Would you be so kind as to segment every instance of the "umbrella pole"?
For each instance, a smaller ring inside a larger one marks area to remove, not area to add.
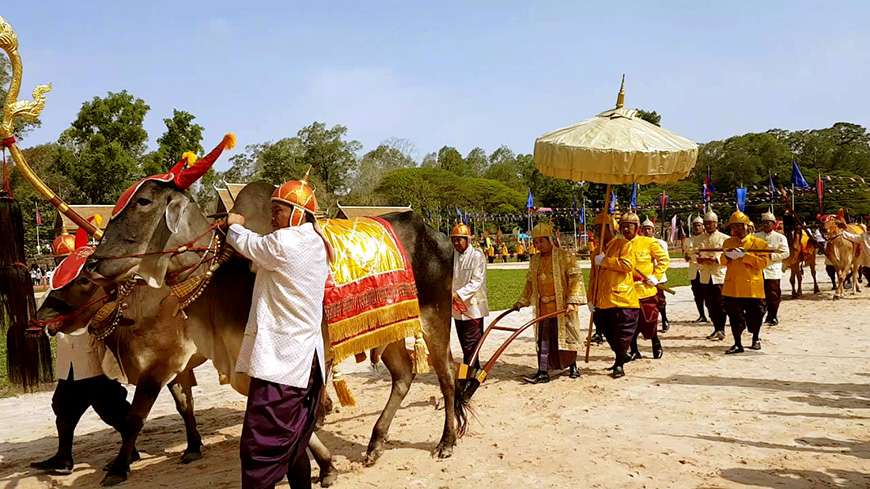
[[[593,256],[590,256],[592,264],[591,270],[593,277],[590,285],[591,289],[591,299],[594,307],[596,306],[595,301],[597,297],[597,291],[599,279],[599,273],[595,269],[596,267]],[[590,353],[594,322],[593,321],[593,314],[590,314],[587,333],[585,357],[585,363],[589,362]],[[607,184],[606,197],[604,201],[603,210],[606,217],[605,220],[609,222],[609,206],[612,190],[612,184]],[[603,254],[604,248],[605,222],[602,222],[599,237],[599,247],[598,252]]]

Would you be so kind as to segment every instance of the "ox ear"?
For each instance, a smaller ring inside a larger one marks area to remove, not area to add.
[[[177,233],[183,221],[186,209],[188,205],[189,201],[185,196],[181,198],[173,198],[166,207],[165,212],[165,219],[167,227],[172,234]]]

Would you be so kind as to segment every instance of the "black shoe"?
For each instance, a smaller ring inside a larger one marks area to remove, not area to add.
[[[72,473],[73,467],[73,461],[70,459],[56,455],[44,461],[30,463],[29,467],[57,475],[68,475]]]
[[[615,379],[618,378],[622,377],[625,375],[623,367],[620,365],[616,365],[611,373],[611,377]]]
[[[766,322],[766,324],[770,326],[774,326],[779,324],[778,318],[774,317],[775,318],[768,318]]]
[[[708,321],[708,320],[704,315],[700,316],[694,321],[697,323],[707,323]]]
[[[664,333],[666,333],[670,328],[670,326],[669,321],[665,320],[662,320],[661,332]]]
[[[597,344],[602,344],[605,340],[605,339],[601,333],[596,333],[592,336],[591,341]]]
[[[569,378],[574,379],[580,378],[581,377],[581,373],[577,365],[576,364],[572,364],[568,369],[568,374]]]
[[[706,336],[706,339],[710,340],[714,340],[717,339],[718,335],[718,331],[716,331],[714,330],[710,335]]]
[[[744,351],[743,346],[733,345],[732,347],[727,350],[726,350],[725,354],[736,354],[743,353]]]
[[[643,358],[642,354],[638,351],[634,351],[630,353],[629,357],[629,361],[639,360]]]
[[[761,350],[762,347],[761,344],[760,340],[754,340],[749,348],[753,350]]]
[[[531,384],[548,383],[550,380],[548,373],[543,371],[538,371],[535,375],[523,377],[524,381]]]
[[[714,338],[715,341],[721,341],[725,339],[725,335],[724,331],[717,331]]]

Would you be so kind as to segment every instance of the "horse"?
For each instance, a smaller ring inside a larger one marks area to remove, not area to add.
[[[802,296],[802,280],[805,266],[809,268],[813,281],[815,294],[820,293],[816,273],[816,256],[819,245],[800,219],[796,217],[792,210],[785,210],[783,217],[783,230],[789,244],[790,254],[783,262],[782,267],[790,270],[791,297],[797,298]],[[797,288],[794,287],[797,280]]]
[[[826,256],[833,265],[836,271],[836,289],[833,297],[836,301],[844,296],[844,284],[847,277],[851,277],[852,292],[857,294],[861,290],[858,281],[860,267],[866,259],[863,252],[863,236],[865,232],[859,225],[848,225],[844,222],[830,216],[824,222],[827,244],[825,251]],[[848,232],[851,236],[847,237]]]
[[[202,251],[210,247],[213,228],[191,196],[169,184],[157,181],[144,181],[134,190],[126,207],[118,210],[106,227],[103,238],[92,256],[96,273],[118,287],[135,274],[142,277],[149,286],[157,288],[180,276],[191,277],[208,275],[210,265],[203,258]],[[418,214],[411,212],[386,214],[383,219],[389,223],[407,252],[416,282],[424,336],[430,354],[429,359],[437,377],[444,400],[445,414],[442,435],[433,453],[442,459],[451,456],[459,434],[464,429],[467,419],[454,395],[455,384],[449,347],[453,248],[445,235],[426,226]],[[211,282],[188,308],[188,314],[207,320],[245,324],[251,302],[251,290],[240,271],[222,266],[213,272]],[[390,396],[373,429],[365,459],[365,465],[373,465],[383,452],[390,425],[414,378],[412,359],[401,340],[384,347],[380,356],[392,376],[392,386]],[[268,232],[270,197],[274,187],[266,182],[254,182],[246,186],[239,195],[233,211],[261,219],[252,219],[246,226],[258,232]],[[214,286],[219,276],[226,277],[221,286]]]
[[[129,470],[129,455],[124,448],[133,446],[161,388],[166,385],[172,395],[177,409],[183,418],[187,437],[187,446],[179,462],[186,464],[202,458],[202,442],[196,424],[191,386],[197,385],[193,369],[211,358],[224,382],[229,382],[237,392],[246,396],[249,379],[243,374],[235,372],[234,366],[245,327],[206,329],[210,324],[195,317],[192,321],[178,313],[178,299],[167,285],[156,290],[141,283],[133,284],[123,299],[124,306],[103,287],[98,285],[99,279],[89,268],[84,268],[76,279],[63,287],[50,292],[36,315],[49,334],[66,333],[80,329],[90,324],[92,334],[106,345],[117,360],[121,375],[130,383],[137,386],[122,436],[122,446],[101,484],[109,487],[124,481]],[[320,485],[328,488],[337,478],[329,451],[313,433],[309,447],[320,469]],[[98,312],[105,304],[112,314],[102,314]]]

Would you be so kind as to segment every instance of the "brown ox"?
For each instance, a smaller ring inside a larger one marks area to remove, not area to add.
[[[197,249],[209,245],[208,222],[196,204],[187,194],[165,184],[149,181],[140,186],[126,208],[111,220],[94,255],[97,273],[119,286],[136,273],[153,287],[162,287],[170,276],[205,273],[208,263],[203,263]],[[452,266],[452,246],[444,235],[427,227],[416,214],[408,212],[384,216],[407,251],[416,280],[425,338],[444,399],[445,417],[441,439],[433,452],[440,457],[451,456],[457,437],[457,416],[461,429],[465,422],[464,412],[455,404],[453,371],[449,349]],[[186,310],[192,321],[195,317],[224,328],[228,324],[245,325],[251,302],[252,279],[248,270],[230,267],[231,262],[219,268],[201,297]],[[374,427],[365,462],[372,465],[382,453],[391,422],[414,377],[411,358],[401,340],[384,347],[381,358],[391,373],[392,385],[390,397]],[[250,217],[247,226],[261,234],[269,231],[269,200],[273,187],[264,181],[247,185],[240,194],[234,212]],[[126,477],[132,445],[124,443],[124,455],[112,469],[116,477]],[[178,249],[185,244],[194,244],[192,248]],[[174,249],[178,253],[163,253]]]
[[[851,276],[852,293],[860,292],[858,273],[863,262],[867,259],[863,245],[864,229],[857,225],[848,225],[834,218],[828,218],[824,224],[825,228],[827,244],[825,251],[826,256],[835,268],[836,276],[834,299],[839,299],[844,296],[844,284],[847,278]]]
[[[77,279],[61,289],[51,291],[38,312],[38,318],[47,323],[49,334],[73,332],[92,323],[91,332],[104,337],[103,341],[117,360],[122,374],[128,382],[137,386],[122,436],[121,450],[103,481],[103,485],[113,485],[125,480],[126,474],[115,469],[130,457],[125,452],[125,446],[133,446],[161,388],[167,386],[184,421],[187,438],[187,446],[181,458],[181,463],[188,463],[201,458],[201,439],[196,424],[191,386],[196,385],[193,369],[208,359],[212,359],[220,374],[239,394],[246,395],[249,381],[246,375],[235,372],[234,366],[245,328],[203,329],[216,326],[195,316],[189,319],[177,313],[178,300],[167,285],[156,290],[140,283],[132,287],[130,294],[123,299],[124,305],[118,324],[113,324],[114,313],[103,322],[93,318],[106,301],[110,309],[117,301],[96,282],[100,279],[86,268]],[[335,481],[336,475],[328,449],[313,435],[309,446],[320,469],[320,485],[327,488]]]

